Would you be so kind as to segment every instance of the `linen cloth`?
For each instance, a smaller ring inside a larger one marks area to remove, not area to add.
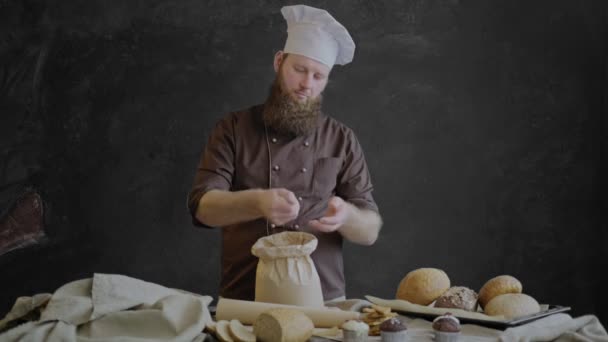
[[[83,279],[68,283],[60,288],[49,298],[49,294],[41,294],[31,297],[22,297],[17,300],[13,308],[0,323],[0,330],[4,330],[17,320],[25,320],[36,311],[40,312],[39,319],[11,328],[0,335],[0,342],[54,341],[80,341],[84,342],[105,341],[123,341],[127,342],[144,341],[157,341],[190,342],[197,339],[201,340],[206,336],[202,332],[206,325],[212,321],[208,308],[212,298],[165,287],[122,275],[106,274],[95,274],[92,278]]]

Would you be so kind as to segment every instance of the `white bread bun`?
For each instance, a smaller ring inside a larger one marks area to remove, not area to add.
[[[401,280],[396,294],[396,298],[408,301],[415,304],[424,305],[428,305],[450,288],[450,280],[445,272],[436,268],[420,268],[410,272]]]
[[[522,286],[521,282],[514,277],[509,275],[500,275],[489,280],[483,285],[478,294],[478,300],[481,307],[484,308],[487,303],[495,297],[503,294],[512,293],[522,293]]]
[[[255,335],[259,341],[266,342],[306,342],[313,334],[314,326],[310,318],[300,311],[286,308],[273,308],[261,314],[257,317],[253,327]]]
[[[540,307],[538,303],[535,299],[528,295],[520,293],[509,293],[497,296],[488,302],[484,310],[484,313],[491,316],[495,316],[502,315],[509,319],[515,318],[540,312]]]

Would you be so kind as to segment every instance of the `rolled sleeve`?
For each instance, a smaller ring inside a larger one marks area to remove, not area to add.
[[[196,218],[196,213],[200,199],[209,191],[214,190],[222,190],[227,191],[231,189],[234,172],[235,144],[234,139],[234,128],[230,115],[229,117],[218,122],[213,130],[203,151],[194,178],[193,185],[188,195],[187,202],[188,208],[192,217],[192,221],[195,226],[210,228]]]
[[[353,132],[348,129],[347,138],[349,147],[346,152],[342,169],[338,177],[338,183],[336,189],[336,195],[351,203],[360,209],[367,209],[379,213],[378,207],[372,196],[373,187],[369,170],[367,166],[362,148]]]

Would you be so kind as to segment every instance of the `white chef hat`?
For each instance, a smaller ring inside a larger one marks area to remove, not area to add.
[[[284,52],[302,55],[320,62],[332,68],[334,64],[344,65],[352,61],[355,48],[354,42],[345,27],[333,18],[327,11],[304,5],[284,6],[281,11],[288,25],[288,37],[284,48]]]

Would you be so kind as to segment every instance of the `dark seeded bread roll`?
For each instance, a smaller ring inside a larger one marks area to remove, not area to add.
[[[459,286],[455,286],[450,288],[437,299],[433,307],[444,308],[455,308],[464,310],[469,311],[476,311],[478,299],[478,296],[476,292],[466,287]]]

